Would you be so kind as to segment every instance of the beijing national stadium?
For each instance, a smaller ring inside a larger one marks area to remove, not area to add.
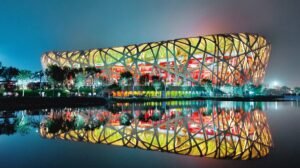
[[[122,72],[128,71],[132,73],[134,80],[138,81],[141,76],[149,75],[150,81],[152,76],[158,76],[167,84],[175,86],[183,83],[187,83],[193,85],[200,85],[203,80],[209,80],[214,85],[243,85],[250,82],[258,86],[263,82],[269,58],[271,47],[270,43],[262,36],[256,34],[242,33],[237,34],[223,34],[203,36],[145,43],[120,47],[104,48],[86,50],[68,51],[52,51],[44,53],[41,60],[44,68],[50,65],[57,65],[61,67],[67,66],[73,68],[95,67],[102,70],[102,76],[106,77],[111,84],[118,81]]]

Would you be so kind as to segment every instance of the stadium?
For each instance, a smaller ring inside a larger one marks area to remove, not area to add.
[[[185,85],[200,85],[204,81],[210,81],[214,85],[224,85],[229,84],[233,86],[238,85],[243,85],[250,82],[258,86],[263,82],[269,58],[271,47],[270,43],[262,36],[256,34],[241,33],[237,34],[223,34],[202,36],[163,41],[138,44],[119,47],[72,51],[51,51],[43,54],[41,60],[44,69],[51,65],[65,66],[73,68],[96,67],[102,70],[102,76],[107,78],[111,84],[118,81],[122,72],[129,71],[133,74],[134,81],[138,81],[142,75],[148,75],[151,82],[151,76],[158,76],[167,84],[175,86]]]

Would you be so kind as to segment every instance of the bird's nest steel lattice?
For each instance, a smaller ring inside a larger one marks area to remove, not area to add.
[[[135,110],[112,113],[106,110],[97,110],[95,109],[81,110],[70,109],[66,111],[52,111],[46,119],[41,123],[40,130],[40,135],[45,138],[52,139],[61,139],[73,141],[80,141],[130,147],[156,151],[160,151],[186,155],[215,158],[236,159],[246,160],[260,158],[266,156],[272,147],[272,139],[270,130],[268,124],[266,113],[258,109],[252,109],[248,112],[240,109],[224,108],[220,108],[214,107],[210,109],[206,107],[201,107],[196,111],[189,109],[187,114],[180,107],[176,107],[164,112],[156,108],[145,110]],[[98,125],[94,123],[98,120]]]
[[[212,81],[212,83],[221,85],[226,84],[237,85],[241,85],[247,82],[251,82],[255,84],[259,84],[263,82],[265,72],[269,58],[271,46],[269,42],[263,37],[255,34],[240,33],[238,34],[225,34],[202,36],[172,40],[139,44],[140,45],[130,45],[122,47],[117,47],[109,48],[59,52],[53,51],[47,52],[42,55],[42,64],[45,69],[48,65],[55,64],[61,66],[66,66],[75,68],[91,66],[101,68],[103,71],[102,75],[111,80],[111,82],[118,80],[121,72],[130,71],[137,80],[140,76],[146,74],[159,76],[164,79],[167,83],[172,83],[188,81],[199,85],[204,79]]]

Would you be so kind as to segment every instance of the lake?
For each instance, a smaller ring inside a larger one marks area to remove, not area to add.
[[[296,101],[268,102],[243,102],[221,101],[171,101],[169,102],[125,103],[116,103],[98,107],[68,108],[12,111],[0,111],[0,167],[105,167],[232,167],[276,167],[282,165],[295,165],[298,161],[298,156],[300,152],[298,145],[300,133],[300,102]]]

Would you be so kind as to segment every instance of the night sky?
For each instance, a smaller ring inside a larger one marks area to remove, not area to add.
[[[151,0],[131,0],[107,1],[91,0],[48,0],[0,0],[0,60],[4,65],[33,70],[41,69],[40,58],[43,52],[51,50],[68,50],[98,48],[102,48],[147,42],[219,33],[242,32],[254,32],[265,36],[272,44],[272,51],[266,77],[266,82],[277,81],[281,84],[293,86],[300,85],[299,71],[300,67],[299,43],[300,35],[300,1],[294,0],[250,0],[246,1],[238,0],[201,0],[195,1],[181,0]]]

